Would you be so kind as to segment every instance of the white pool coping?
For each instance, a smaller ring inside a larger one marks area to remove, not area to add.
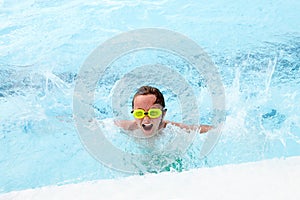
[[[150,174],[143,176],[133,176],[125,178],[109,180],[103,180],[58,186],[49,186],[41,188],[19,191],[15,191],[8,193],[0,194],[0,200],[46,200],[50,199],[61,200],[66,200],[70,199],[74,200],[123,199],[212,199],[221,200],[228,199],[232,200],[235,199],[244,200],[248,199],[255,200],[261,199],[266,200],[282,200],[300,200],[300,156],[281,159],[266,160],[258,162],[222,166],[211,168],[204,168],[196,169],[181,173],[169,172],[158,174]]]

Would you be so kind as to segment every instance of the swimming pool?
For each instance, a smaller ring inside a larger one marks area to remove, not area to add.
[[[182,33],[197,42],[209,54],[219,70],[225,88],[227,117],[219,143],[206,159],[198,159],[198,144],[202,144],[199,136],[183,158],[183,170],[202,167],[262,160],[266,158],[300,156],[300,107],[298,103],[300,99],[300,63],[299,59],[300,49],[299,11],[300,3],[293,1],[253,1],[248,3],[232,1],[195,2],[191,1],[145,1],[139,2],[119,1],[88,2],[77,0],[72,2],[64,1],[0,1],[1,10],[0,51],[0,100],[1,104],[0,131],[0,193],[55,184],[56,185],[99,179],[120,177],[129,175],[108,168],[96,161],[84,148],[79,139],[72,117],[72,98],[77,74],[86,57],[99,45],[106,40],[120,33],[130,30],[148,27],[161,27]],[[209,122],[210,118],[205,99],[202,99],[202,122]],[[169,110],[176,110],[176,101],[170,96],[166,102]],[[110,89],[116,80],[108,77],[106,82]],[[138,59],[133,59],[134,64],[138,65]],[[197,91],[201,86],[192,85]],[[169,117],[177,116],[175,111]]]

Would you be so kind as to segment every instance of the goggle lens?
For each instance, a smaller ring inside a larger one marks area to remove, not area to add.
[[[151,118],[159,118],[157,117],[161,116],[162,112],[161,109],[157,109],[156,108],[152,109],[148,109],[150,110],[148,112],[145,112],[145,111],[141,109],[137,109],[132,112],[134,117],[138,119],[141,119],[145,117],[145,115],[147,115]]]

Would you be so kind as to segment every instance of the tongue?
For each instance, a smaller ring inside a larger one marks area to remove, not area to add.
[[[148,131],[152,129],[153,125],[153,124],[146,125],[144,124],[141,126],[145,129],[144,130]]]

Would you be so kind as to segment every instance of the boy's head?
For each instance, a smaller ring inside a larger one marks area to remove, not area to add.
[[[138,89],[138,90],[134,96],[132,102],[132,112],[135,118],[136,123],[141,130],[143,131],[146,136],[152,136],[156,134],[158,130],[159,130],[164,126],[163,123],[163,119],[166,113],[165,104],[164,98],[161,92],[156,88],[149,86],[143,86]]]

